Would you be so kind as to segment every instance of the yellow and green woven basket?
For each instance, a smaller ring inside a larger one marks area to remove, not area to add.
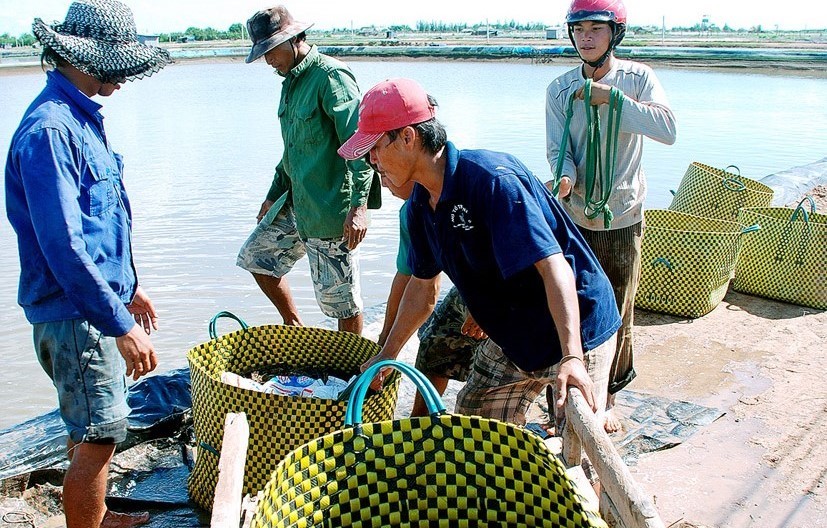
[[[808,196],[795,209],[780,207],[758,208],[747,208],[739,210],[739,222],[761,224],[761,231],[744,242],[736,267],[733,290],[823,310],[827,309],[827,215],[816,213],[815,204]]]
[[[668,209],[693,215],[736,222],[738,209],[745,207],[768,207],[772,201],[773,189],[759,182],[742,176],[736,166],[730,166],[723,170],[693,161],[688,168]],[[727,171],[731,168],[735,169],[736,173]]]
[[[686,214],[670,210],[648,210],[644,212],[645,228],[642,244],[641,276],[634,306],[652,311],[693,318],[701,317],[713,310],[725,296],[734,271],[742,234],[758,230],[757,225],[745,229],[738,223]]]
[[[254,391],[225,384],[220,381],[221,374],[226,371],[244,375],[260,369],[278,370],[286,374],[310,372],[347,379],[360,372],[360,365],[380,351],[377,344],[354,334],[317,328],[274,325],[250,327],[232,314],[221,312],[210,323],[211,340],[190,350],[187,355],[191,371],[192,404],[197,450],[196,462],[188,481],[188,490],[191,498],[204,509],[211,510],[218,477],[218,460],[222,442],[225,417],[227,413],[245,413],[249,422],[249,445],[244,474],[243,492],[254,495],[265,486],[277,464],[293,449],[343,427],[347,403],[331,399],[285,396]],[[400,376],[395,372],[381,391],[368,397],[365,402],[366,416],[373,422],[393,419],[397,399]],[[216,338],[214,330],[215,319],[222,316],[234,318],[241,323],[242,329]]]
[[[345,428],[304,445],[291,453],[278,465],[259,502],[252,524],[252,528],[425,526],[432,527],[525,526],[565,528],[606,528],[606,523],[587,504],[565,472],[561,463],[547,448],[540,437],[513,424],[477,417],[448,414],[430,383],[413,367],[393,361],[382,361],[365,372],[351,395]],[[359,402],[370,380],[378,369],[390,367],[401,370],[410,376],[422,394],[431,412],[431,416],[362,424]]]

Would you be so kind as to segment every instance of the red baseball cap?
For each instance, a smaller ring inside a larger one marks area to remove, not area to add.
[[[379,83],[365,93],[359,108],[359,116],[357,130],[337,151],[340,156],[349,160],[361,158],[371,150],[384,133],[429,120],[435,117],[435,107],[429,102],[427,93],[416,81],[404,78],[389,79]]]

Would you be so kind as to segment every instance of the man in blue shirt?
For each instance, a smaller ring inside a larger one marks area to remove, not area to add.
[[[552,383],[558,395],[555,406],[559,417],[569,386],[579,387],[593,410],[605,409],[606,390],[594,395],[606,382],[620,320],[610,283],[574,224],[535,176],[517,159],[507,154],[481,150],[459,150],[450,143],[426,93],[415,81],[395,78],[378,84],[363,96],[357,132],[338,150],[347,159],[368,156],[383,178],[399,188],[411,181],[416,182],[409,201],[407,220],[412,244],[408,260],[413,275],[405,289],[393,326],[380,353],[365,364],[397,357],[400,349],[433,310],[439,288],[439,273],[444,271],[452,280],[482,330],[491,338],[474,357],[472,371],[457,400],[456,412],[490,417],[523,425],[528,407],[546,386]]]
[[[148,522],[148,515],[130,516],[107,511],[104,501],[107,489],[108,466],[117,444],[125,439],[128,413],[126,375],[137,379],[155,369],[158,360],[148,333],[158,325],[153,303],[138,283],[131,247],[131,211],[122,176],[123,162],[107,141],[99,104],[90,99],[94,96],[106,97],[118,90],[123,82],[151,75],[170,62],[167,51],[139,44],[131,9],[116,0],[85,0],[71,4],[64,23],[51,26],[36,18],[32,29],[43,47],[43,59],[55,68],[47,73],[47,86],[28,108],[11,142],[5,173],[7,215],[17,235],[21,270],[18,301],[32,325],[37,358],[57,389],[61,416],[67,427],[70,464],[64,480],[63,498],[67,527],[131,526]]]

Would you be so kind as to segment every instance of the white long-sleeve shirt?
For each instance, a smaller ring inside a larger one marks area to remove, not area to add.
[[[613,215],[610,229],[624,228],[641,222],[647,182],[641,164],[643,136],[667,144],[673,144],[676,139],[676,123],[663,89],[651,68],[637,62],[615,59],[612,69],[598,82],[616,87],[624,93],[613,188],[608,203]],[[548,86],[546,100],[546,124],[547,158],[554,174],[560,154],[565,156],[561,176],[570,176],[573,186],[569,199],[560,202],[578,225],[591,230],[605,230],[603,214],[589,220],[584,213],[586,188],[585,183],[587,134],[585,108],[583,100],[575,100],[568,144],[564,152],[560,153],[560,144],[563,136],[569,97],[585,83],[582,67],[578,66],[557,78]],[[607,135],[608,105],[599,105],[602,160],[606,160],[605,141]],[[599,179],[595,189],[595,197],[600,196]]]

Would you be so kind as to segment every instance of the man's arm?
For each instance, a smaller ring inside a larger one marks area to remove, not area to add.
[[[565,145],[561,151],[561,144],[565,128],[568,97],[562,93],[558,93],[558,82],[554,82],[547,88],[546,99],[546,127],[547,159],[550,165],[553,179],[560,181],[558,195],[561,199],[569,195],[576,180],[576,169],[569,145]],[[560,174],[556,174],[560,156],[563,158]],[[553,182],[547,182],[546,187],[553,191]]]
[[[402,297],[412,276],[401,273],[397,271],[393,279],[391,287],[386,305],[386,309],[383,327],[378,337],[377,341],[380,346],[384,345],[397,316]]]
[[[351,72],[342,68],[331,72],[329,78],[329,87],[323,98],[323,109],[333,122],[340,146],[357,131],[360,95],[357,83]],[[346,161],[346,179],[350,179],[351,187],[350,208],[343,227],[343,234],[350,250],[355,249],[364,238],[367,231],[367,203],[373,172],[369,165],[362,159]]]
[[[409,339],[427,319],[433,311],[437,301],[440,284],[440,276],[439,274],[430,279],[422,279],[415,277],[411,277],[403,293],[395,319],[384,344],[380,352],[362,365],[362,372],[378,361],[388,359],[395,359]]]
[[[596,411],[596,407],[592,381],[585,367],[581,338],[579,308],[574,273],[562,253],[557,253],[534,263],[543,281],[549,307],[560,341],[563,357],[573,356],[575,359],[563,361],[561,365],[555,382],[559,397],[556,403],[556,411],[558,415],[562,412],[569,386],[576,386],[581,390],[592,409]]]

